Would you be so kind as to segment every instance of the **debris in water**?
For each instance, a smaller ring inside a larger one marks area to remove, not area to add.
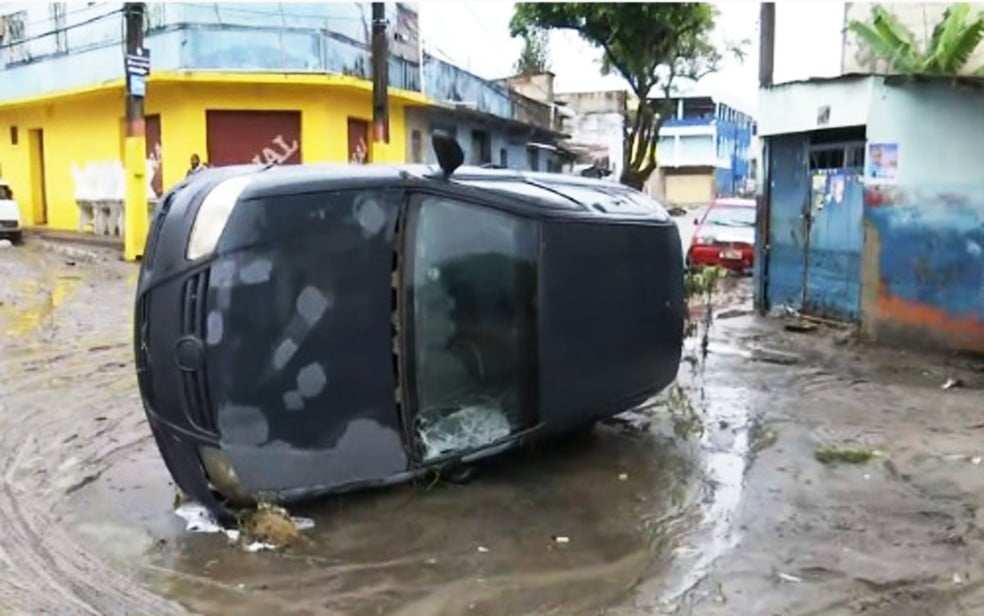
[[[511,429],[508,419],[501,409],[489,406],[470,405],[449,413],[445,409],[421,412],[417,420],[417,433],[426,450],[425,459],[431,459],[449,453],[471,450],[491,444],[510,435]]]
[[[782,581],[792,583],[800,583],[803,581],[802,578],[792,575],[780,572],[778,572],[778,578]]]
[[[553,538],[556,543],[561,544],[568,544],[570,541],[569,537],[565,536],[556,536]]]
[[[225,530],[218,522],[212,512],[202,505],[192,502],[187,502],[177,507],[174,511],[175,514],[186,522],[186,530],[190,532],[203,533],[215,533],[224,532]]]
[[[751,360],[756,361],[785,365],[790,365],[798,363],[801,360],[799,355],[774,349],[758,348],[753,348],[751,351]]]
[[[243,525],[243,533],[254,541],[246,548],[250,551],[265,549],[263,546],[250,550],[256,542],[276,547],[283,547],[296,542],[299,537],[299,531],[298,526],[288,513],[286,509],[266,503],[259,503],[255,511],[247,515]]]
[[[875,457],[876,453],[873,449],[865,447],[843,447],[832,445],[827,445],[817,449],[815,453],[815,459],[823,464],[831,464],[840,462],[850,464],[863,464],[868,462]]]
[[[943,390],[948,390],[953,388],[960,387],[964,384],[962,382],[960,379],[948,378],[941,388]]]
[[[175,508],[174,513],[186,521],[186,531],[200,533],[221,533],[226,535],[230,542],[238,544],[246,551],[251,552],[276,549],[291,544],[299,538],[299,531],[308,530],[314,527],[314,521],[309,518],[289,516],[285,509],[264,503],[258,505],[257,510],[247,515],[242,522],[242,530],[224,528],[210,510],[199,503],[188,501]]]
[[[809,333],[817,330],[817,325],[808,321],[802,320],[791,321],[784,324],[784,328],[789,331],[800,333]]]

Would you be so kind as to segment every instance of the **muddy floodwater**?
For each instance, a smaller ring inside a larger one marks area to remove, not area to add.
[[[146,426],[132,366],[131,332],[136,269],[111,252],[31,241],[0,254],[0,614],[200,613],[205,614],[977,614],[984,613],[981,508],[984,492],[984,373],[974,359],[920,355],[867,347],[841,328],[786,332],[781,322],[751,315],[749,280],[729,281],[716,301],[705,358],[698,336],[689,340],[677,384],[646,406],[570,438],[528,446],[482,463],[468,483],[428,480],[384,490],[327,498],[290,509],[315,521],[299,543],[280,551],[248,553],[219,534],[191,533],[174,513],[176,493]],[[820,462],[815,453],[833,444],[872,452],[861,464]],[[948,378],[959,378],[961,387],[940,389]]]

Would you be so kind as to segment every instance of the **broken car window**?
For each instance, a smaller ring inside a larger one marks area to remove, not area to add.
[[[421,203],[413,237],[413,336],[418,415],[413,422],[426,459],[481,447],[530,426],[535,384],[535,360],[536,224],[529,220],[441,198],[425,197]]]

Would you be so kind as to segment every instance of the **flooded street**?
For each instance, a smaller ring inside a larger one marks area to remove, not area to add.
[[[291,510],[315,521],[300,543],[283,551],[247,553],[221,535],[189,533],[174,511],[176,493],[144,421],[132,359],[131,334],[136,267],[120,262],[116,254],[29,241],[24,247],[0,251],[0,473],[0,613],[22,614],[183,613],[236,614],[975,614],[984,611],[984,567],[981,562],[984,494],[984,374],[974,362],[866,348],[836,329],[791,334],[779,323],[750,315],[750,280],[730,281],[716,308],[706,360],[696,339],[689,340],[678,383],[649,405],[559,442],[534,444],[482,463],[467,484],[426,481],[384,490],[327,498]],[[872,459],[862,464],[821,463],[814,454],[828,444],[870,447]],[[960,378],[965,386],[945,391],[939,386],[948,378]]]

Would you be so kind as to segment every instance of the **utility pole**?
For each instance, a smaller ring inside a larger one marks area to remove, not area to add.
[[[125,47],[124,66],[126,74],[125,132],[124,161],[126,188],[124,207],[124,256],[129,262],[142,256],[148,228],[148,205],[146,179],[144,98],[147,78],[149,71],[149,55],[144,48],[143,36],[146,7],[144,3],[124,3],[125,35]]]
[[[376,159],[375,153],[377,145],[389,143],[388,95],[388,44],[386,30],[385,4],[381,2],[372,2],[372,39],[371,43],[373,90],[373,123],[374,127],[373,142],[373,159]]]
[[[760,4],[760,42],[759,85],[761,89],[772,85],[774,76],[774,49],[775,27],[775,2],[765,2]]]

